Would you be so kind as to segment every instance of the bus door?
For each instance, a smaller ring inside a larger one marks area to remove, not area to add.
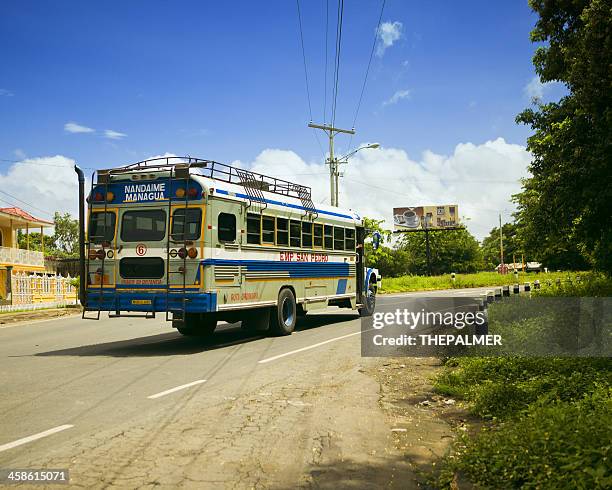
[[[168,213],[168,207],[138,206],[140,207],[125,208],[120,211],[118,218],[117,257],[118,264],[117,285],[118,289],[132,289],[145,290],[166,288],[166,253]]]

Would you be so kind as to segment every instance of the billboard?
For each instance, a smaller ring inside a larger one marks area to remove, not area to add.
[[[438,205],[434,206],[426,206],[393,208],[394,222],[395,229],[410,229],[417,230],[426,228],[433,229],[455,227],[459,226],[459,214],[457,205]]]

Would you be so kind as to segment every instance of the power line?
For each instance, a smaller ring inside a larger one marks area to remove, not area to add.
[[[327,107],[327,90],[328,68],[328,44],[329,22],[329,0],[326,0],[326,13],[325,48],[325,64],[324,87],[324,118],[323,116],[324,125],[327,121],[326,119],[327,111],[326,113]]]
[[[365,90],[373,56],[378,38],[386,1],[387,0],[383,0],[373,42],[362,87],[356,110],[352,126],[355,127],[362,101]],[[351,135],[348,146],[350,152],[353,136],[353,135]]]
[[[304,72],[305,76],[306,89],[308,104],[310,120],[311,121],[313,120],[312,115],[312,111],[310,95],[308,77],[306,60],[305,53],[303,33],[302,26],[301,13],[299,0],[296,0],[297,10],[298,15],[299,27],[300,36],[303,59]]]
[[[4,194],[10,197],[11,198],[16,200],[48,216],[54,216],[52,215],[46,211],[39,208],[21,199],[6,192],[7,191],[0,190],[0,193]],[[3,201],[6,202],[8,201]]]
[[[26,165],[35,165],[47,167],[64,168],[68,168],[72,169],[72,165],[58,165],[46,163],[39,162],[35,162],[20,160],[4,159],[0,159],[0,163],[18,163]],[[81,167],[82,169],[93,170],[97,170],[96,168],[90,167]]]
[[[312,123],[312,109],[310,93],[306,59],[305,54],[304,40],[303,33],[301,15],[300,5],[299,0],[296,0],[298,18],[300,37],[302,54],[303,56],[303,61],[305,80],[307,99],[308,103],[309,117]],[[325,159],[325,153],[317,133],[315,131],[314,136],[322,154]]]
[[[335,61],[334,84],[334,91],[331,127],[335,126],[336,111],[339,86],[339,77],[341,54],[342,31],[343,19],[343,8],[344,0],[338,0],[337,28],[336,33],[336,52]]]

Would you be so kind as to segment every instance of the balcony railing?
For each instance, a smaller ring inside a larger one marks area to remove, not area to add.
[[[42,252],[36,251],[31,251],[23,249],[4,247],[0,247],[0,264],[35,266],[40,267],[44,267],[44,256]]]

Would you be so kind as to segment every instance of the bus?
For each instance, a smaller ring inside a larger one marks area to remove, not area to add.
[[[161,157],[93,173],[90,193],[85,197],[83,171],[74,167],[79,176],[80,252],[80,300],[83,307],[83,318],[99,319],[103,310],[111,317],[134,316],[154,317],[162,313],[183,336],[211,335],[219,321],[241,322],[244,328],[288,336],[294,330],[297,317],[311,311],[332,306],[355,309],[363,316],[372,316],[381,279],[378,270],[364,267],[364,243],[366,232],[362,219],[353,211],[313,204],[310,187],[213,161],[187,157]]]

